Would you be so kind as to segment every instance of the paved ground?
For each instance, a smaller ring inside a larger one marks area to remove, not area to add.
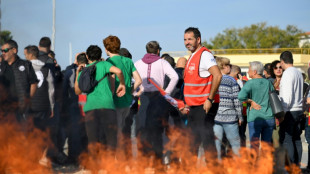
[[[302,159],[301,164],[301,168],[305,168],[307,167],[308,157],[308,145],[305,140],[304,130],[303,133],[301,136],[302,144],[303,148]]]
[[[301,165],[302,173],[308,174],[308,173],[310,174],[310,171],[308,171],[306,170],[308,158],[308,145],[305,140],[305,138],[304,131],[301,136],[303,151]],[[88,171],[82,170],[75,168],[72,166],[67,167],[55,166],[56,171],[55,172],[55,173],[59,173],[68,174],[66,173],[75,174],[91,174]],[[249,146],[249,140],[247,140],[247,146]],[[246,133],[248,139],[248,129]],[[134,141],[131,143],[135,144],[136,142]],[[138,149],[133,149],[133,151],[136,151]],[[101,172],[104,173],[106,172]]]

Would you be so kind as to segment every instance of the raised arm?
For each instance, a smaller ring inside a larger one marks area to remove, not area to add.
[[[74,88],[76,95],[78,95],[82,94],[82,92],[79,87],[78,84],[78,80],[79,74],[82,69],[82,68],[85,66],[82,65],[78,66],[78,67],[76,71],[76,78]]]

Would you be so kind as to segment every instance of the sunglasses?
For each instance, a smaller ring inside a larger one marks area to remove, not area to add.
[[[282,67],[280,66],[278,66],[273,68],[276,70],[277,69],[282,69]]]
[[[7,48],[5,49],[1,49],[1,53],[2,52],[6,53],[9,52],[9,50],[13,49],[11,48]]]

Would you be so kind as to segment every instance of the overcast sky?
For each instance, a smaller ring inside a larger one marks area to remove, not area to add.
[[[164,51],[185,51],[183,40],[184,31],[188,26],[198,27],[202,35],[202,40],[208,40],[227,28],[239,28],[266,21],[268,25],[278,26],[283,29],[288,25],[294,25],[305,32],[310,30],[310,0],[218,0],[214,1],[206,0],[195,0],[191,1],[187,0],[56,0],[56,33],[55,48],[56,58],[63,69],[69,64],[69,45],[70,41],[72,45],[73,58],[75,53],[85,51],[89,45],[94,44],[99,46],[104,50],[102,40],[109,35],[115,35],[119,37],[123,46],[129,49],[133,56],[134,62],[142,58],[145,53],[145,46],[148,41],[157,40]],[[38,45],[40,38],[44,36],[52,37],[52,0],[1,0],[2,20],[1,18],[2,30],[11,30],[14,39],[18,42],[20,48],[19,55],[23,58],[23,48],[30,44]],[[104,52],[103,57],[107,57]]]

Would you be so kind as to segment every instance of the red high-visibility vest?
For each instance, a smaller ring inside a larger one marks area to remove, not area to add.
[[[211,75],[207,77],[200,77],[199,74],[199,67],[201,56],[204,51],[206,51],[210,52],[207,48],[203,47],[201,47],[187,63],[185,68],[184,71],[184,96],[186,104],[190,106],[196,106],[203,105],[204,103],[207,99],[210,93],[212,82],[212,80],[213,76]],[[219,103],[219,94],[216,94],[214,98],[214,103]]]

